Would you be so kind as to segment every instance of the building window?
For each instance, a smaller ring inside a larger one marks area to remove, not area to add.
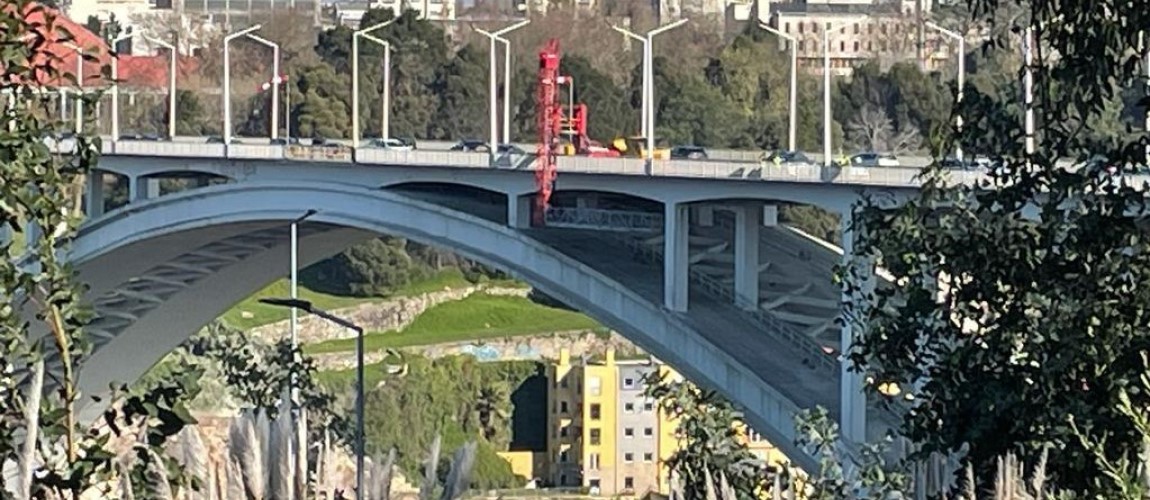
[[[644,453],[643,460],[648,463],[653,462],[653,453],[647,452],[649,453]]]
[[[559,462],[562,463],[567,463],[569,458],[569,451],[567,450],[561,450],[559,456]]]
[[[635,407],[634,403],[625,403],[624,408],[624,412],[627,413],[634,413],[635,409]]]
[[[647,428],[644,428],[644,436],[647,437],[652,437],[653,435],[653,428],[649,427],[645,427]]]
[[[649,401],[644,404],[644,411],[653,411],[654,407],[654,403]],[[801,41],[800,43],[800,50],[801,48]]]
[[[599,470],[600,457],[598,453],[591,453],[589,456],[589,470]],[[592,485],[597,487],[598,480],[593,480],[596,484]]]
[[[588,380],[588,389],[589,393],[593,396],[597,396],[601,395],[601,379],[598,377],[590,377]]]
[[[860,25],[856,23],[856,24],[853,25],[853,31],[855,35],[858,35],[860,32]]]
[[[784,24],[784,32],[786,33],[790,33],[790,23],[788,22]]]
[[[858,52],[860,48],[860,43],[859,41],[855,41],[854,44],[853,49],[854,47],[854,52]]]
[[[814,22],[812,22],[811,25],[811,29],[812,33],[817,33],[819,32],[818,28],[818,24]]]
[[[568,411],[568,406],[567,401],[561,401],[560,404],[560,413],[567,413]]]
[[[597,403],[590,404],[590,416],[591,420],[600,420],[601,416],[601,405]]]
[[[564,377],[561,381],[560,386],[563,388],[568,388],[568,381],[566,377]]]
[[[600,445],[601,441],[601,430],[597,428],[590,429],[589,437],[590,435],[590,445]]]
[[[626,389],[631,389],[635,387],[635,382],[633,378],[624,378],[623,384],[623,388]]]
[[[803,34],[804,32],[804,25],[802,22],[798,22],[800,23],[797,23],[798,32],[799,34]]]
[[[802,52],[805,51],[805,41],[800,40],[798,43],[798,51]]]
[[[882,34],[886,34],[887,30],[886,29],[886,23],[882,23],[881,25],[880,23],[880,33]]]
[[[633,490],[634,488],[634,478],[629,476],[624,478],[624,488],[629,490]]]
[[[626,438],[630,438],[634,437],[634,429],[629,427],[624,429],[624,435]]]
[[[840,52],[845,52],[845,41],[840,41]]]
[[[559,483],[561,486],[565,486],[567,482],[567,477],[565,474],[561,474],[560,477]]]
[[[874,32],[874,25],[872,24],[868,24],[868,34],[873,34]]]
[[[589,488],[598,489],[600,488],[600,480],[598,479],[591,479],[588,484]]]
[[[568,435],[568,428],[570,427],[565,425],[560,427],[560,436],[563,437],[567,437]]]
[[[873,51],[873,43],[870,41],[868,41],[867,44],[867,50],[868,52]]]
[[[634,458],[634,457],[633,453],[625,453],[624,456],[624,462],[627,463],[632,463]]]

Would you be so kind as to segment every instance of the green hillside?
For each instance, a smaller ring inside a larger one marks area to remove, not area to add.
[[[484,293],[476,293],[463,300],[441,304],[427,310],[404,330],[369,334],[365,336],[365,348],[369,350],[508,337],[576,330],[601,328],[597,322],[578,312],[542,305],[522,297],[489,295]],[[305,346],[303,351],[312,354],[355,351],[355,339],[338,339]]]

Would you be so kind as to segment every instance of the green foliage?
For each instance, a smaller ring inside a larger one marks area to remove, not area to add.
[[[370,296],[386,296],[395,289],[410,282],[421,273],[405,250],[406,241],[400,238],[385,237],[372,239],[362,244],[356,245],[334,257],[310,267],[301,274],[301,279],[307,280],[314,289],[339,295]]]
[[[510,395],[530,379],[542,376],[542,366],[534,362],[510,362],[480,363],[470,356],[456,356],[433,360],[411,355],[405,360],[408,365],[407,375],[386,377],[368,391],[365,407],[367,448],[369,454],[381,455],[394,446],[398,451],[398,464],[408,477],[418,477],[424,454],[438,434],[442,436],[444,449],[454,449],[471,440],[478,440],[479,445],[472,486],[485,489],[519,487],[525,479],[514,477],[507,462],[495,455],[496,451],[507,450],[512,440],[511,425],[508,416],[522,412],[513,406]],[[355,379],[331,380],[333,392],[351,392]],[[545,399],[534,401],[534,413],[523,418],[545,418]]]
[[[286,279],[282,279],[270,284],[234,306],[220,318],[230,326],[240,330],[246,330],[256,327],[288,319],[291,310],[283,308],[260,303],[259,299],[269,297],[286,297],[290,295],[290,282]],[[316,307],[325,310],[331,310],[354,306],[375,299],[374,297],[350,297],[331,295],[315,291],[301,283],[298,292],[300,298],[311,301]]]
[[[645,396],[657,400],[661,412],[678,421],[675,435],[681,445],[666,462],[667,471],[678,474],[686,498],[707,498],[707,486],[711,479],[725,476],[730,485],[742,500],[758,498],[767,486],[766,464],[751,453],[744,442],[740,440],[740,425],[745,425],[740,415],[729,402],[714,392],[703,390],[685,381],[667,381],[660,372],[653,372],[645,377]]]
[[[522,297],[491,295],[480,292],[461,300],[444,303],[428,309],[402,331],[369,334],[365,336],[365,349],[372,351],[381,349],[511,337],[565,331],[590,330],[600,326],[594,320],[578,312],[541,305]],[[310,353],[345,352],[355,350],[355,339],[336,339],[307,346],[306,351]]]
[[[876,381],[898,380],[915,398],[914,410],[907,413],[903,431],[926,451],[952,452],[966,444],[979,477],[992,475],[997,457],[1019,449],[1031,456],[1052,445],[1061,451],[1050,458],[1052,478],[1061,488],[1109,499],[1115,494],[1099,463],[1135,463],[1145,436],[1120,404],[1127,397],[1137,409],[1150,405],[1150,393],[1138,383],[1147,367],[1142,355],[1150,346],[1146,305],[1150,299],[1150,242],[1137,216],[1145,210],[1145,191],[1093,165],[1071,171],[1055,166],[1056,159],[1100,155],[1116,166],[1145,164],[1144,138],[1118,137],[1100,143],[1082,124],[1107,115],[1117,88],[1144,84],[1131,49],[1138,46],[1138,32],[1127,27],[1150,23],[1150,10],[1120,5],[1112,12],[1097,12],[1075,2],[1029,1],[1030,18],[1018,22],[1035,26],[1037,149],[1031,156],[1024,149],[1022,123],[1001,107],[1002,86],[968,86],[960,112],[972,118],[961,136],[945,138],[944,151],[960,140],[967,151],[996,152],[1006,157],[1007,167],[993,171],[989,182],[979,187],[950,187],[941,171],[928,169],[923,191],[897,207],[870,199],[856,213],[859,261],[843,272],[849,290],[863,299],[849,305],[848,319],[863,335],[851,353],[852,360]],[[868,260],[890,271],[899,285],[869,290]],[[974,14],[988,19],[1000,7],[996,0],[971,0]],[[1018,45],[1017,34],[1005,33],[990,46]],[[1104,450],[1085,445],[1106,439]]]

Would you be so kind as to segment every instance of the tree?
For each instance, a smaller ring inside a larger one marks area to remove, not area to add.
[[[434,137],[458,138],[463,137],[486,137],[488,130],[488,121],[487,56],[472,46],[468,45],[461,48],[446,66],[440,68],[435,87],[440,103],[436,111],[435,118],[430,125],[429,136]]]
[[[946,137],[939,150],[950,150],[959,139],[967,150],[998,152],[1005,158],[1005,166],[989,173],[989,180],[978,186],[953,186],[936,166],[925,171],[922,192],[896,207],[873,199],[860,204],[855,215],[857,260],[842,273],[852,299],[846,312],[851,325],[862,333],[849,356],[875,385],[894,380],[914,397],[914,409],[906,414],[903,431],[926,451],[954,452],[965,444],[980,475],[991,476],[995,457],[1019,449],[1032,456],[1049,445],[1062,450],[1050,458],[1051,473],[1062,488],[1113,499],[1123,475],[1100,473],[1115,463],[1135,464],[1145,438],[1130,415],[1119,410],[1126,398],[1142,411],[1150,404],[1150,389],[1140,376],[1148,369],[1144,354],[1150,349],[1150,318],[1145,306],[1150,300],[1150,239],[1137,215],[1144,213],[1145,195],[1140,186],[1091,166],[1070,171],[1054,165],[1061,157],[1085,159],[1088,149],[1118,165],[1144,163],[1144,147],[1131,137],[1116,137],[1108,144],[1090,137],[1082,123],[1106,114],[1114,89],[1139,82],[1133,49],[1139,33],[1126,27],[1150,24],[1150,11],[1125,5],[1101,12],[1078,0],[1034,0],[1028,3],[1035,33],[1035,92],[1039,134],[1034,155],[1026,154],[1021,123],[1003,110],[995,90],[968,85],[960,113],[970,118],[961,137]],[[870,288],[872,261],[890,273],[895,285]],[[972,12],[988,18],[999,6],[997,0],[971,0]],[[1017,46],[1016,34],[1005,34],[984,48]],[[1105,443],[1098,455],[1087,443]]]
[[[899,154],[915,151],[920,147],[922,140],[917,128],[905,127],[897,130],[886,112],[871,104],[867,104],[846,124],[847,136],[857,150]]]
[[[377,238],[352,247],[338,255],[306,269],[301,277],[316,289],[343,295],[370,296],[385,296],[419,276],[422,270],[415,265],[405,250],[406,241],[398,238]]]
[[[657,400],[660,411],[676,422],[675,435],[679,442],[679,449],[665,462],[669,473],[677,474],[683,482],[685,498],[696,499],[707,498],[707,484],[711,478],[725,477],[740,499],[752,499],[767,488],[766,464],[750,452],[740,436],[746,428],[740,414],[724,399],[713,391],[705,391],[687,382],[667,380],[665,372],[657,371],[644,376],[645,396]]]

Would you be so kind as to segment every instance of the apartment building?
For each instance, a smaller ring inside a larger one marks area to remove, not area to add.
[[[680,375],[654,359],[616,359],[614,350],[608,350],[603,359],[572,361],[568,350],[562,350],[558,361],[548,368],[549,389],[548,394],[548,442],[546,480],[554,486],[589,488],[593,494],[605,496],[643,496],[651,492],[667,494],[669,487],[665,462],[680,446],[675,436],[676,422],[660,410],[655,401],[644,396],[644,379],[648,374],[659,373],[672,379],[681,379]],[[771,445],[752,432],[745,432],[752,451],[764,459],[776,461],[784,459]]]
[[[915,12],[921,7],[923,18],[933,9],[932,0],[921,0],[921,6],[912,0],[881,2],[870,0],[848,0],[820,1],[813,0],[770,4],[769,25],[796,39],[799,67],[811,74],[822,74],[825,63],[823,45],[826,35],[832,75],[849,75],[853,68],[873,59],[885,66],[902,61],[915,61],[918,57],[919,15]],[[937,33],[923,28],[924,63],[927,70],[937,70],[947,65],[954,55],[954,48]]]

